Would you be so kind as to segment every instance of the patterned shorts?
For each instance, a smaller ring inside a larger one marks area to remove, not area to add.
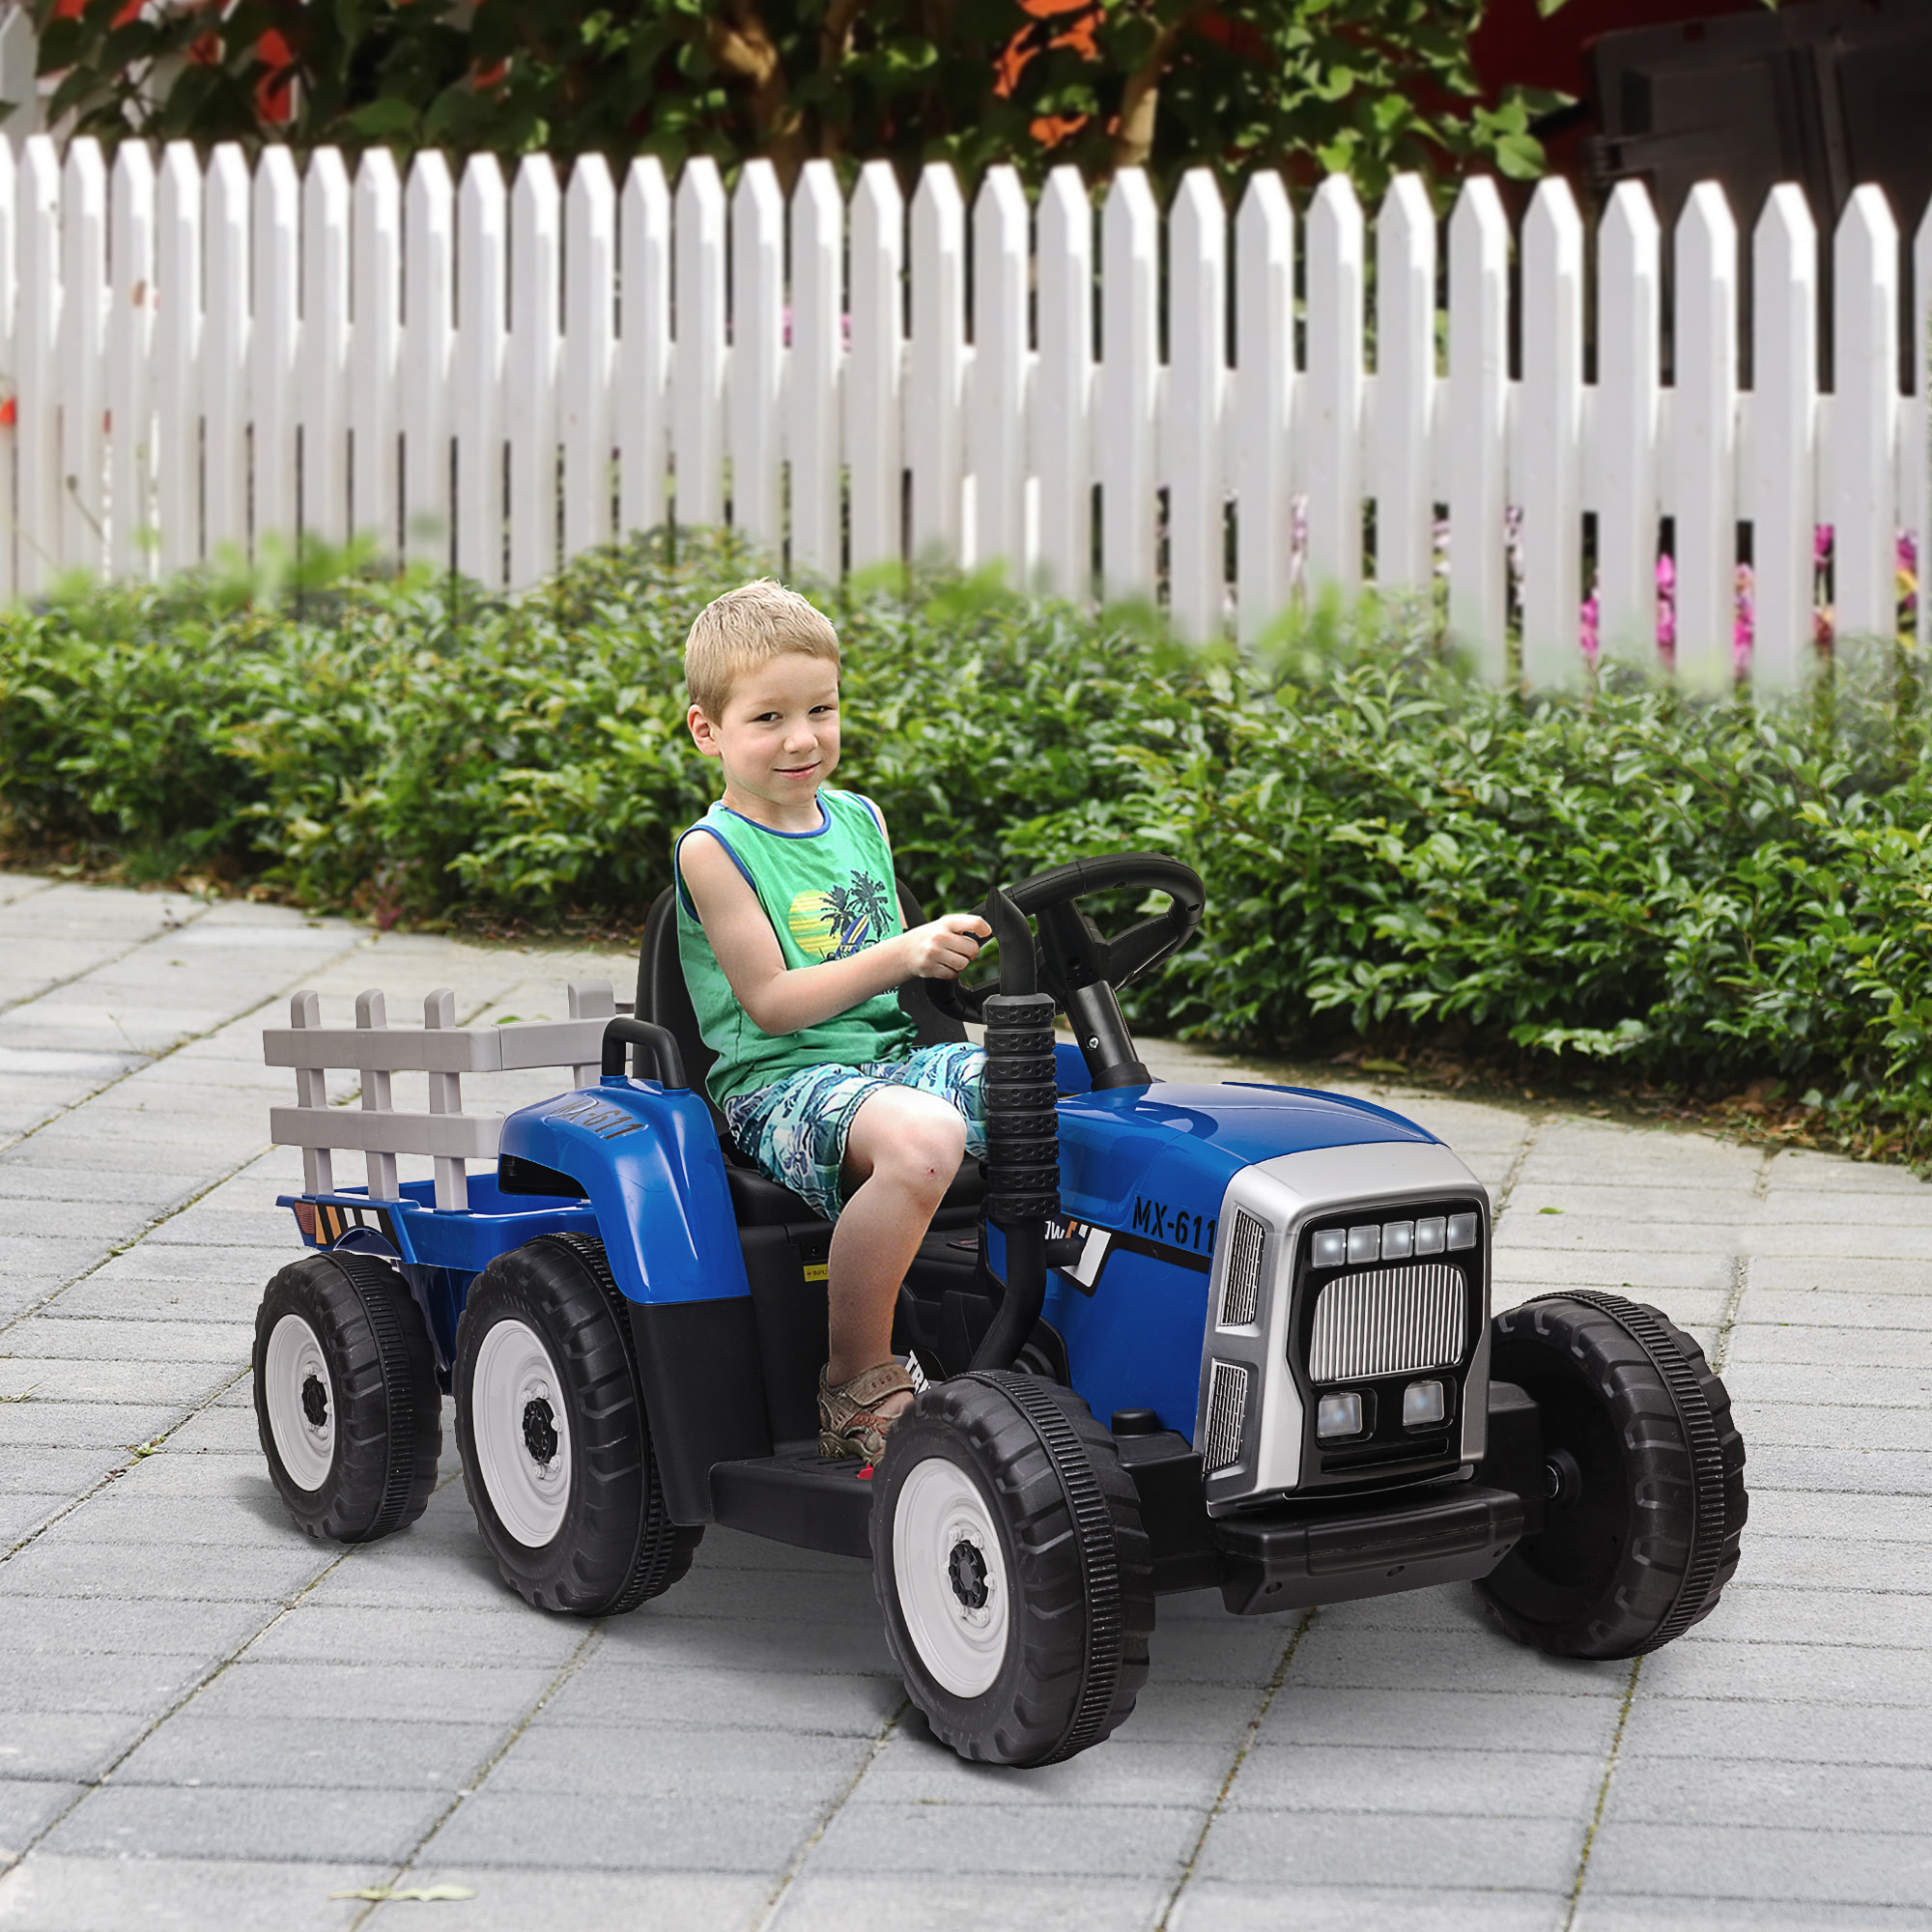
[[[967,1123],[966,1152],[981,1156],[986,1152],[982,1049],[969,1043],[948,1043],[917,1049],[907,1060],[809,1067],[756,1090],[726,1099],[724,1109],[732,1138],[765,1176],[802,1197],[824,1218],[835,1222],[844,1204],[842,1166],[851,1122],[861,1104],[874,1092],[895,1084],[933,1094],[952,1106]]]

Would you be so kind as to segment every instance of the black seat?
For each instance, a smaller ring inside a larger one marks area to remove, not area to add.
[[[662,891],[649,911],[640,946],[635,1014],[667,1028],[676,1039],[691,1087],[705,1097],[720,1134],[736,1217],[741,1228],[819,1222],[806,1201],[760,1174],[731,1140],[722,1112],[710,1102],[704,1083],[717,1058],[700,1035],[678,953],[674,886]],[[921,981],[914,980],[899,988],[900,1003],[917,1029],[919,1045],[962,1042],[968,1037],[963,1024],[937,1011]],[[934,1228],[956,1227],[976,1211],[984,1190],[977,1159],[967,1158],[951,1186],[934,1220]],[[898,889],[902,916],[908,926],[924,922],[916,896],[900,882]]]

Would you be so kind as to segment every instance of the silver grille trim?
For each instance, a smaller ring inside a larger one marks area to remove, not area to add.
[[[1208,1473],[1230,1466],[1240,1460],[1250,1375],[1248,1368],[1217,1359],[1212,1362],[1204,1460],[1204,1467]]]
[[[1232,1221],[1219,1323],[1223,1327],[1246,1327],[1254,1324],[1259,1304],[1265,1228],[1256,1217],[1238,1208]]]
[[[1440,1263],[1372,1270],[1339,1278],[1322,1289],[1315,1312],[1309,1362],[1309,1377],[1317,1383],[1360,1379],[1455,1364],[1463,1352],[1467,1331],[1467,1286],[1462,1269]]]

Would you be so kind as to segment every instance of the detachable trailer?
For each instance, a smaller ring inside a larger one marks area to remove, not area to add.
[[[1467,1580],[1508,1634],[1554,1655],[1613,1660],[1657,1648],[1710,1612],[1739,1560],[1745,1455],[1725,1389],[1693,1341],[1657,1310],[1613,1294],[1565,1291],[1489,1318],[1489,1197],[1466,1168],[1426,1129],[1370,1103],[1300,1089],[1155,1083],[1137,1057],[1115,993],[1191,937],[1204,904],[1195,874],[1152,854],[1059,867],[990,899],[1004,964],[999,993],[913,982],[901,994],[924,1039],[962,1037],[969,1011],[985,1023],[990,1157],[961,1169],[903,1287],[894,1339],[923,1386],[877,1468],[817,1456],[814,1383],[826,1351],[826,1223],[736,1158],[694,1079],[708,1063],[677,969],[668,895],[652,909],[631,1014],[597,981],[572,987],[569,1021],[458,1029],[448,992],[431,995],[422,1031],[387,1028],[379,994],[362,996],[355,1028],[324,1029],[312,993],[266,1039],[269,1063],[297,1068],[298,1106],[273,1110],[274,1138],[305,1148],[305,1190],[287,1199],[310,1252],[270,1282],[256,1325],[255,1396],[264,1454],[290,1515],[312,1535],[365,1542],[407,1526],[426,1506],[440,1448],[440,1395],[453,1391],[465,1486],[504,1580],[538,1608],[589,1616],[628,1611],[678,1581],[708,1523],[870,1561],[891,1649],[934,1734],[966,1757],[1019,1766],[1055,1762],[1103,1740],[1134,1708],[1159,1595],[1212,1587],[1242,1616]],[[576,1068],[574,1089],[499,1120],[462,1112],[462,1075],[554,1065]],[[1168,894],[1167,909],[1106,940],[1077,901],[1115,891]],[[389,1074],[427,1073],[430,1112],[393,1109]],[[361,1110],[326,1104],[328,1067],[361,1071]],[[330,1149],[366,1153],[368,1185],[335,1187]],[[435,1180],[398,1181],[397,1154],[431,1157]]]

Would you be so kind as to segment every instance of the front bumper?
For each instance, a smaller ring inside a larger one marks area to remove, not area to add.
[[[1533,1401],[1514,1384],[1492,1380],[1487,1393],[1488,1453],[1467,1475],[1399,1488],[1288,1501],[1211,1519],[1207,1513],[1198,1456],[1177,1433],[1119,1437],[1122,1463],[1135,1482],[1152,1551],[1156,1594],[1215,1586],[1236,1614],[1268,1613],[1479,1578],[1497,1567],[1520,1539],[1543,1529],[1547,1505],[1540,1415]]]

